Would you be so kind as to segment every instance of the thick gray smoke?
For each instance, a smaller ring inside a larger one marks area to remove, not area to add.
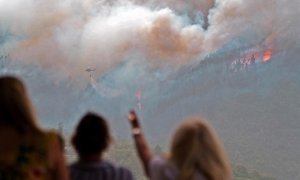
[[[146,61],[142,63],[158,66],[162,64],[171,64],[177,67],[190,62],[199,62],[209,54],[214,53],[235,38],[243,37],[249,45],[260,45],[271,46],[277,37],[289,39],[295,30],[286,31],[286,27],[290,26],[299,27],[299,23],[292,19],[298,14],[295,8],[299,6],[299,2],[267,0],[260,1],[224,0],[206,0],[186,2],[171,0],[160,3],[156,0],[139,2],[121,0],[117,2],[88,0],[48,0],[44,1],[30,0],[0,0],[0,15],[1,31],[9,33],[10,37],[1,44],[1,51],[8,53],[13,62],[35,64],[53,70],[63,77],[79,77],[84,69],[90,67],[96,68],[99,76],[121,63],[128,61],[138,62]]]

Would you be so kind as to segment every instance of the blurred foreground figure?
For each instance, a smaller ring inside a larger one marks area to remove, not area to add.
[[[18,79],[14,77],[0,77],[0,180],[46,180],[50,179],[61,180],[68,180],[68,174],[65,161],[59,141],[58,135],[52,132],[46,132],[39,128],[36,122],[36,118],[34,114],[32,106],[23,83]]]
[[[124,167],[117,166],[109,161],[103,159],[103,155],[105,151],[108,147],[111,141],[111,137],[109,128],[105,119],[98,115],[92,113],[88,113],[82,118],[77,127],[74,135],[72,139],[72,144],[79,156],[79,161],[74,163],[69,167],[71,180],[133,180],[132,173]]]
[[[144,170],[146,174],[150,179],[157,180],[231,180],[231,167],[223,148],[212,128],[211,129],[207,122],[197,117],[185,119],[177,129],[172,138],[170,153],[164,157],[158,156],[153,156],[153,155],[142,133],[139,121],[134,111],[131,111],[128,116],[128,119],[132,126],[133,130],[133,134],[138,154],[143,164]]]

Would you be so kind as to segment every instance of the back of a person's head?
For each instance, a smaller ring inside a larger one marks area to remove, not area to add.
[[[178,179],[193,179],[197,173],[202,175],[208,180],[229,180],[231,177],[231,171],[230,164],[225,153],[224,149],[222,145],[219,141],[213,129],[209,125],[206,121],[198,117],[191,117],[182,122],[182,123],[176,130],[172,140],[171,147],[171,153],[170,160],[173,161],[180,171]]]
[[[27,94],[26,89],[22,81],[15,77],[9,76],[0,77],[0,124],[8,126],[14,128],[21,133],[25,133],[29,131],[36,130],[38,129],[35,123],[35,119],[31,103]]]
[[[100,154],[105,151],[108,147],[111,139],[110,132],[108,125],[105,119],[99,115],[92,113],[87,113],[80,121],[76,128],[75,132],[72,139],[72,143],[75,149],[81,158],[82,157],[86,157],[92,155]]]

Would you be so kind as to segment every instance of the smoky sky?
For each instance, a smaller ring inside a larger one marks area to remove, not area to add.
[[[34,0],[21,1],[17,0],[6,1],[2,0],[0,12],[1,32],[10,35],[1,44],[2,53],[10,55],[10,59],[15,63],[30,64],[39,66],[56,73],[59,78],[73,78],[87,80],[82,71],[87,68],[92,67],[97,69],[95,75],[99,77],[125,63],[135,63],[143,68],[149,68],[153,69],[168,66],[173,66],[173,71],[187,64],[197,64],[208,56],[215,53],[236,38],[243,39],[243,47],[260,48],[260,47],[273,48],[278,39],[286,41],[275,48],[283,52],[291,41],[296,41],[294,36],[300,24],[294,18],[300,13],[295,9],[300,2],[267,0],[263,1],[219,0],[214,1],[208,0],[185,2],[170,0],[161,3],[157,1],[120,1],[66,0],[62,1],[54,0],[49,0],[41,2]]]

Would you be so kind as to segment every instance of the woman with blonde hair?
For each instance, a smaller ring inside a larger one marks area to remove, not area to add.
[[[38,127],[32,106],[22,81],[12,76],[7,76],[5,77],[0,77],[0,179],[6,180],[7,179],[30,180],[46,180],[50,179],[61,180],[68,180],[68,174],[66,165],[59,139],[58,135],[52,132],[47,132]]]
[[[185,120],[178,126],[172,139],[169,155],[162,157],[153,155],[142,133],[139,121],[135,113],[131,111],[128,116],[129,122],[131,123],[133,130],[133,135],[138,154],[142,162],[145,173],[150,179],[159,180],[230,180],[232,176],[231,168],[223,147],[214,131],[205,120],[198,117],[192,117]]]

